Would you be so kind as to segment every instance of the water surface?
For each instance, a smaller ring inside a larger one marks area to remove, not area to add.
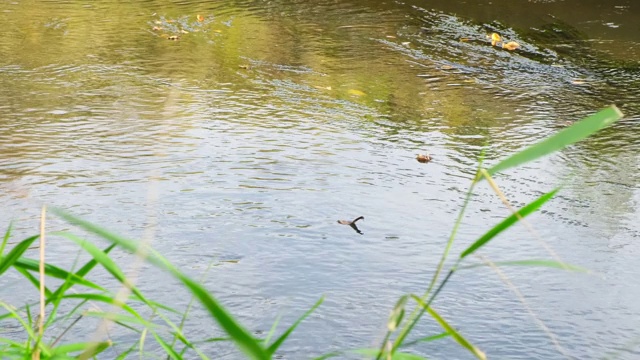
[[[378,2],[355,0],[339,2],[254,1],[159,3],[3,2],[0,17],[4,30],[0,54],[0,218],[14,221],[14,240],[37,232],[40,204],[56,205],[130,237],[152,239],[154,247],[194,277],[200,278],[251,331],[262,337],[281,314],[281,330],[324,294],[327,300],[282,347],[283,358],[298,359],[343,349],[377,346],[384,334],[388,313],[402,293],[423,293],[436,266],[483,147],[489,164],[612,103],[619,105],[627,118],[593,137],[558,154],[497,177],[498,183],[516,207],[563,183],[563,191],[544,210],[530,217],[538,236],[520,227],[500,236],[481,252],[492,261],[555,257],[593,270],[593,276],[534,268],[501,269],[523,296],[524,303],[491,268],[456,274],[434,305],[451,323],[492,358],[524,359],[599,358],[614,352],[623,360],[637,357],[640,285],[637,280],[639,179],[640,9],[630,1],[493,2]],[[478,188],[451,254],[456,254],[509,213],[486,183]],[[141,289],[153,298],[184,310],[190,297],[167,275],[146,267],[139,274]],[[38,296],[15,272],[3,276],[0,298],[15,305]],[[452,339],[414,346],[411,351],[436,359],[470,358]],[[57,238],[48,245],[49,260],[71,267],[79,250],[70,243]],[[199,308],[186,327],[197,339],[221,335]],[[216,358],[240,358],[232,345],[203,345],[202,350]],[[490,46],[488,35],[494,31],[523,47],[513,52]],[[104,358],[116,357],[133,335],[117,330],[111,335],[118,344]],[[363,215],[362,236],[335,221]],[[442,331],[426,318],[414,337],[431,335]],[[427,151],[435,157],[429,165],[415,162],[415,155]],[[72,337],[85,338],[94,324],[76,327]],[[124,253],[113,254],[127,270],[133,261]],[[543,322],[559,343],[558,347],[538,324]],[[52,216],[50,229],[68,227]],[[110,277],[97,273],[96,282]],[[554,250],[550,255],[539,239]]]

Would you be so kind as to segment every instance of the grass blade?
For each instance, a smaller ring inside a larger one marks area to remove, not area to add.
[[[414,340],[403,344],[402,347],[407,347],[422,342],[429,342],[441,339],[450,336],[449,332],[444,332],[442,333],[425,337]]]
[[[453,337],[455,341],[468,350],[477,358],[482,360],[486,360],[486,356],[483,352],[473,345],[467,340],[454,328],[439,315],[431,306],[427,307],[427,312],[439,323],[441,327]],[[420,306],[424,306],[424,303],[418,298],[414,296],[414,299],[419,302]]]
[[[281,317],[279,316],[278,316],[272,325],[267,335],[263,341],[264,346],[267,346],[271,339],[280,321]]]
[[[543,195],[534,201],[520,209],[515,213],[510,216],[491,229],[476,241],[464,251],[460,254],[460,260],[471,254],[484,245],[496,236],[517,222],[519,218],[523,218],[536,210],[553,197],[557,193],[559,189],[554,189],[554,190]]]
[[[321,305],[324,300],[324,295],[319,300],[292,325],[266,350],[270,358],[286,339],[301,322],[312,313]]]
[[[52,277],[65,280],[72,282],[72,285],[75,284],[86,286],[100,291],[106,291],[102,287],[75,274],[67,272],[66,270],[60,268],[49,264],[45,264],[45,274]],[[32,259],[21,257],[13,264],[14,267],[32,271],[38,271],[39,261]]]
[[[423,357],[418,355],[408,353],[396,352],[389,359],[396,360],[427,360]],[[377,355],[378,351],[377,349],[356,349],[349,352],[369,356],[373,356]]]
[[[615,106],[610,106],[593,115],[592,115],[553,135],[511,156],[487,170],[491,176],[505,170],[531,161],[552,153],[583,139],[611,124],[623,117],[622,112]]]
[[[387,325],[388,331],[392,332],[396,330],[403,318],[405,313],[405,306],[408,299],[408,295],[404,295],[399,298],[396,304],[389,317]]]
[[[68,344],[61,345],[53,349],[52,350],[52,355],[53,357],[62,355],[66,355],[73,352],[77,352],[82,351],[91,346],[100,347],[106,345],[105,349],[113,344],[108,341],[107,342],[93,343],[89,343],[85,342]]]
[[[7,229],[3,238],[2,244],[0,246],[0,257],[2,257],[4,253],[4,250],[8,241],[10,237],[12,228],[12,224],[10,223],[8,228]]]
[[[125,303],[119,301],[115,299],[115,297],[109,295],[105,295],[88,293],[77,293],[63,296],[63,298],[68,299],[83,299],[81,300],[100,302],[112,305],[122,309],[141,320],[143,320],[142,316],[138,313],[132,308]]]
[[[156,340],[169,356],[175,360],[181,360],[182,356],[180,355],[167,343],[154,331],[151,332]]]
[[[35,235],[22,241],[18,244],[5,256],[0,259],[0,275],[12,266],[22,255],[30,246],[35,240],[39,238],[39,235]]]
[[[27,271],[19,267],[16,267],[16,270],[24,276],[25,276],[38,290],[40,286],[40,282],[37,278]],[[47,288],[45,286],[44,290],[47,297],[51,296],[51,291]]]
[[[585,268],[573,265],[567,263],[550,260],[528,259],[530,260],[519,260],[511,261],[495,262],[492,264],[499,266],[521,266],[544,267],[555,268],[565,270],[577,272],[590,273],[590,270]],[[459,267],[455,270],[460,270],[471,269],[481,267],[490,266],[485,263],[478,263]]]

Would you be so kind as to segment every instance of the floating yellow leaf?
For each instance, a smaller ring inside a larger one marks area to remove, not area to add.
[[[215,33],[222,33],[222,30],[214,30]]]
[[[204,20],[204,16],[203,16],[199,14],[196,17],[198,22],[203,22]]]
[[[503,48],[509,50],[509,51],[513,51],[519,48],[521,46],[516,42],[511,41],[511,42],[506,43],[502,45]]]
[[[459,39],[461,40],[459,41],[463,42],[467,42],[471,39],[464,37]]]
[[[577,85],[582,85],[586,83],[586,81],[581,79],[575,79],[571,81],[572,84]]]
[[[362,96],[367,95],[362,91],[354,89],[349,89],[348,92],[351,95],[358,96]]]

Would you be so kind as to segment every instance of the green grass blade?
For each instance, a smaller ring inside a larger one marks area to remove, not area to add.
[[[273,355],[286,339],[301,322],[312,313],[321,305],[325,298],[322,296],[319,300],[292,325],[273,343],[269,347],[267,350],[269,357]]]
[[[500,266],[520,266],[543,267],[554,268],[576,272],[591,273],[588,269],[570,264],[551,260],[546,260],[530,259],[528,260],[520,260],[510,261],[494,262],[495,265]],[[462,266],[457,268],[456,271],[470,269],[481,267],[488,266],[488,264],[482,263],[477,263],[479,264],[474,264]]]
[[[408,353],[396,352],[391,357],[392,360],[427,360],[423,357],[418,355]],[[378,349],[358,349],[350,351],[349,352],[363,355],[372,357],[378,354]]]
[[[592,115],[553,135],[509,157],[487,170],[492,175],[536,159],[562,149],[567,146],[583,139],[611,124],[623,117],[622,113],[616,106],[610,106],[593,115]]]
[[[266,346],[267,346],[271,339],[280,321],[281,317],[279,316],[278,316],[272,325],[267,335],[263,341],[263,345]]]
[[[167,343],[154,331],[151,332],[158,343],[172,359],[177,360],[181,360],[182,356],[180,355]]]
[[[72,285],[75,284],[86,286],[101,291],[105,291],[105,289],[94,283],[58,267],[45,263],[44,269],[46,275],[56,278],[71,281]],[[39,271],[39,262],[38,260],[21,257],[13,264],[14,267],[37,272]]]
[[[396,330],[403,318],[405,313],[405,306],[408,299],[408,295],[404,295],[400,297],[390,315],[387,323],[388,331],[392,332]]]
[[[87,359],[92,358],[94,357],[108,348],[112,346],[112,343],[109,341],[105,342],[95,343],[91,343],[87,344],[87,349],[76,358],[80,359]]]
[[[39,238],[39,235],[34,235],[18,243],[15,247],[11,249],[8,254],[0,259],[0,275],[10,268],[22,255],[31,245],[35,240]]]
[[[519,217],[523,218],[535,211],[548,201],[557,193],[559,189],[554,189],[554,190],[543,195],[534,201],[520,209],[514,214],[505,219],[486,233],[460,254],[460,260],[473,253],[496,236],[517,222]]]
[[[117,301],[114,297],[107,295],[88,293],[78,293],[74,294],[69,294],[62,297],[68,299],[80,299],[88,301],[100,302],[112,305],[122,309],[129,313],[135,317],[142,320],[143,318],[139,313],[125,303]]]
[[[94,317],[101,318],[125,324],[134,324],[141,325],[148,328],[154,328],[159,326],[155,324],[136,316],[129,316],[121,314],[109,312],[95,311],[88,311],[84,313],[84,316],[89,316]]]
[[[430,342],[444,338],[451,336],[448,332],[444,332],[442,333],[425,337],[410,341],[410,342],[403,343],[402,347],[408,347],[412,345],[414,345],[421,342]]]
[[[473,345],[467,340],[454,328],[439,315],[432,307],[428,307],[427,312],[439,323],[441,327],[445,330],[452,336],[455,341],[468,350],[477,358],[482,360],[486,360],[486,356],[483,352]]]
[[[70,353],[83,351],[89,347],[101,347],[103,344],[106,345],[105,349],[113,344],[110,342],[91,343],[85,342],[80,343],[64,344],[52,349],[52,356],[65,355]]]
[[[40,285],[40,281],[30,273],[24,269],[17,267],[16,266],[16,270],[20,273],[32,283],[36,288],[37,289],[39,289]],[[44,291],[45,289],[45,296],[47,297],[51,296],[51,291],[45,286]]]
[[[259,340],[254,338],[247,330],[242,327],[228,311],[202,286],[182,273],[167,260],[152,249],[148,249],[151,256],[145,259],[154,265],[167,271],[183,283],[196,297],[201,302],[212,317],[234,341],[243,352],[254,359],[268,359],[269,357],[266,351],[261,345]],[[116,244],[129,251],[135,253],[140,244],[114,234],[91,223],[78,218],[67,213],[59,209],[52,209],[53,212],[67,221]]]
[[[12,228],[12,223],[10,223],[7,229],[3,238],[2,244],[0,246],[0,258],[3,256],[6,245],[7,244],[11,234]]]
[[[133,352],[136,348],[137,347],[136,345],[138,344],[133,344],[133,345],[123,352],[119,354],[119,356],[114,360],[123,360],[127,359],[129,354]]]

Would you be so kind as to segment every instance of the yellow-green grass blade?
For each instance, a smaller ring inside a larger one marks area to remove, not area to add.
[[[3,240],[1,245],[0,243],[0,257],[2,257],[4,253],[4,250],[9,239],[11,235],[12,227],[12,223],[10,223],[4,235]]]
[[[319,300],[292,325],[273,343],[269,347],[267,350],[269,357],[273,355],[286,339],[301,322],[312,313],[321,305],[325,298],[323,295]]]
[[[491,229],[460,254],[460,260],[473,253],[503,231],[507,229],[519,220],[519,218],[523,218],[535,211],[548,201],[557,193],[559,189],[554,189],[554,190],[543,195],[534,201],[526,205]]]
[[[167,260],[153,249],[149,249],[150,256],[145,259],[154,265],[167,271],[179,280],[195,295],[212,317],[234,341],[243,352],[254,359],[268,359],[269,357],[266,351],[261,345],[259,340],[255,338],[242,326],[237,321],[205,288],[181,272]],[[114,234],[91,223],[71,215],[59,209],[52,209],[53,212],[67,221],[116,244],[128,251],[135,253],[140,244]]]
[[[74,294],[69,294],[62,297],[65,299],[80,299],[88,301],[100,302],[112,305],[122,309],[139,319],[144,319],[141,315],[128,305],[125,303],[118,301],[114,297],[110,295],[106,295],[89,293],[76,293]]]
[[[105,291],[105,289],[98,285],[77,275],[55,266],[45,263],[44,266],[45,274],[52,277],[72,282],[72,285],[75,284],[86,286],[101,291]],[[38,260],[21,257],[14,263],[14,267],[32,271],[39,271],[39,262]]]
[[[78,343],[64,344],[52,349],[52,357],[56,358],[61,355],[67,355],[71,353],[80,352],[90,347],[102,348],[106,349],[113,344],[109,341],[104,342],[99,342],[95,343],[89,342],[82,342]]]
[[[467,340],[454,328],[437,313],[433,308],[429,306],[426,311],[439,323],[441,327],[449,333],[456,342],[469,351],[477,358],[482,360],[486,360],[486,355],[479,349],[472,344]]]
[[[17,271],[23,275],[30,282],[38,289],[40,288],[40,281],[25,269],[18,267],[16,267],[16,271]],[[45,292],[45,296],[47,297],[51,296],[51,291],[45,286],[44,290]]]
[[[106,341],[108,342],[102,342],[95,344],[88,344],[88,346],[85,351],[78,356],[77,359],[86,359],[93,358],[108,348],[112,345],[110,341]]]
[[[596,132],[615,122],[623,117],[622,112],[615,106],[611,106],[578,122],[567,128],[562,130],[551,136],[503,160],[487,170],[491,176],[507,169],[521,165],[562,149],[567,146],[584,139]]]
[[[405,313],[405,306],[408,299],[408,295],[402,295],[399,299],[393,309],[389,317],[387,325],[388,331],[392,332],[396,330],[403,318]]]
[[[182,356],[179,354],[154,331],[151,332],[158,343],[172,359],[177,360],[181,360]]]
[[[15,246],[8,252],[6,256],[2,256],[0,259],[0,275],[10,268],[22,255],[31,245],[35,240],[39,238],[39,235],[35,235],[22,241]]]
[[[423,342],[430,342],[444,338],[448,337],[451,335],[447,332],[442,332],[442,333],[425,337],[410,341],[402,344],[401,347],[408,347],[415,344]]]
[[[408,353],[396,352],[391,356],[391,360],[426,360],[427,358],[417,355]],[[372,357],[377,355],[379,350],[377,349],[359,349],[350,351],[349,352],[363,355]]]
[[[587,273],[591,273],[588,269],[567,263],[556,261],[550,260],[530,259],[525,260],[519,260],[509,261],[493,262],[494,265],[501,266],[519,266],[542,267],[555,268],[569,271]],[[483,263],[477,263],[479,264],[474,264],[462,266],[457,268],[456,271],[463,270],[471,269],[490,265]]]
[[[94,311],[88,311],[84,313],[84,316],[101,318],[125,324],[132,324],[141,325],[147,328],[155,328],[159,326],[140,317],[136,316],[129,316],[117,313],[110,312]]]
[[[279,316],[278,316],[272,325],[267,335],[263,341],[264,346],[267,346],[271,339],[280,321],[281,317]]]

